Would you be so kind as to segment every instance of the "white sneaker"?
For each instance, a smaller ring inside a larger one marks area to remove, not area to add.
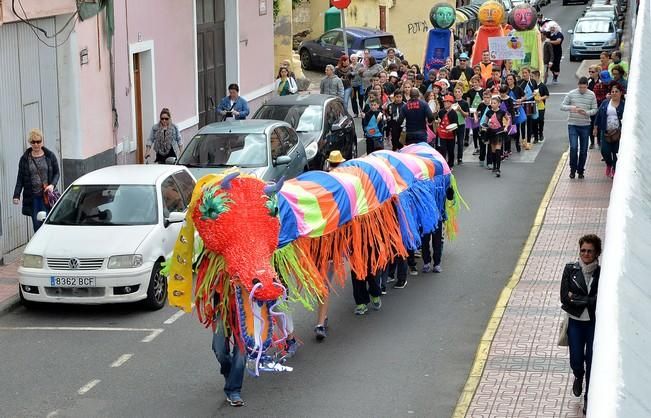
[[[442,271],[442,267],[441,269],[440,263],[439,265],[435,265],[433,268],[433,271],[436,273],[441,273]]]

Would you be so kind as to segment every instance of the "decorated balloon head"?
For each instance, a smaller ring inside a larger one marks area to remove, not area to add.
[[[479,9],[478,16],[481,25],[489,27],[494,27],[498,26],[504,22],[505,15],[505,11],[504,7],[499,1],[489,0],[482,4]]]
[[[454,7],[447,3],[436,3],[432,8],[430,12],[430,21],[435,28],[442,29],[449,29],[455,22],[456,16],[456,12]]]
[[[514,7],[511,11],[509,15],[509,22],[516,30],[521,31],[525,31],[530,30],[534,28],[536,24],[536,13],[534,8],[530,4],[526,3],[522,3]]]

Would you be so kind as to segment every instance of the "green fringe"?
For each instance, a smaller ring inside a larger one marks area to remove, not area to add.
[[[301,264],[300,259],[309,260],[307,256],[302,252],[298,246],[293,243],[275,251],[273,257],[273,264],[276,268],[283,283],[287,287],[288,299],[289,302],[299,302],[308,310],[313,311],[315,306],[322,301],[322,297],[321,290],[315,284],[314,280],[319,278],[313,277],[313,273],[308,270]],[[279,306],[283,310],[288,310],[284,302]],[[313,266],[313,272],[318,275],[316,266]]]
[[[458,232],[458,216],[462,205],[468,210],[470,210],[469,206],[463,198],[459,191],[455,176],[451,174],[450,179],[450,186],[454,192],[454,196],[453,200],[445,200],[447,218],[445,222],[445,232],[448,240],[455,240]]]

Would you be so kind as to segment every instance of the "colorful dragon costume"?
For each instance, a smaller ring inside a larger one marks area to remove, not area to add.
[[[205,326],[224,327],[247,354],[249,370],[256,375],[261,371],[282,370],[278,357],[283,354],[279,348],[289,332],[283,306],[288,301],[301,303],[309,310],[328,293],[327,272],[330,265],[335,266],[335,277],[342,286],[346,275],[345,261],[360,279],[380,271],[397,256],[407,256],[407,250],[419,248],[421,235],[435,230],[441,221],[445,221],[448,238],[456,234],[456,215],[463,200],[456,190],[455,181],[444,158],[429,145],[423,143],[406,146],[400,152],[378,151],[368,156],[348,161],[330,172],[312,171],[276,185],[269,185],[254,177],[237,172],[203,177],[196,185],[184,224],[178,236],[173,255],[166,265],[170,304],[190,312],[194,302],[199,319]],[[451,190],[455,197],[449,201]]]

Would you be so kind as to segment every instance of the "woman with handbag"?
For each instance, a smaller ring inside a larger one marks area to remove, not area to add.
[[[623,115],[625,104],[622,89],[618,84],[612,84],[610,88],[610,98],[603,101],[600,106],[596,116],[593,133],[593,137],[599,137],[601,145],[601,153],[606,164],[606,177],[614,178],[615,173],[621,133],[621,122]]]
[[[38,129],[31,129],[28,135],[28,141],[30,146],[20,158],[17,179],[12,202],[17,205],[20,201],[20,197],[22,192],[22,214],[32,218],[34,233],[40,228],[42,222],[37,220],[37,214],[42,211],[48,212],[54,203],[49,201],[49,194],[53,193],[60,177],[60,173],[57,159],[54,153],[44,146],[44,140],[43,133]]]
[[[569,263],[565,267],[561,282],[560,297],[562,308],[568,315],[567,333],[571,366],[574,376],[572,391],[576,397],[580,397],[583,391],[583,379],[585,375],[586,386],[583,411],[586,412],[593,348],[595,325],[595,315],[600,269],[598,258],[601,254],[602,246],[601,239],[593,233],[580,238],[579,242],[580,252],[578,261]]]

